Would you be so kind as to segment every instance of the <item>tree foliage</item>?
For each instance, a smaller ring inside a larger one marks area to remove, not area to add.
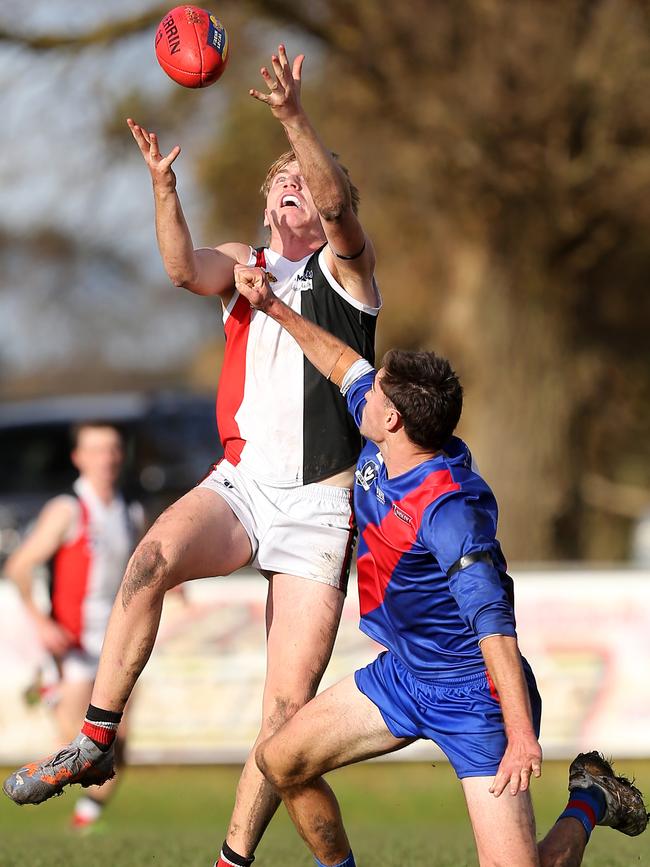
[[[219,10],[233,35],[232,67],[218,86],[229,93],[229,111],[219,113],[196,169],[206,195],[206,219],[217,239],[258,237],[260,212],[251,203],[266,165],[284,144],[273,121],[246,97],[255,68],[250,59],[262,44],[260,21],[301,32],[324,49],[305,88],[305,103],[328,144],[343,155],[362,191],[362,216],[378,247],[378,272],[386,303],[380,330],[381,344],[434,348],[451,355],[466,384],[467,402],[462,430],[502,502],[501,535],[512,557],[526,560],[551,557],[613,557],[625,554],[627,526],[604,497],[593,497],[593,478],[650,486],[648,424],[650,413],[650,303],[647,288],[650,265],[650,12],[644,0],[454,0],[420,0],[388,5],[365,0],[327,0],[298,4],[284,0],[251,0],[237,4],[223,1]],[[150,14],[78,37],[76,46],[118,37],[157,20],[163,12],[158,4]],[[73,41],[47,42],[30,43],[33,49],[73,49]]]

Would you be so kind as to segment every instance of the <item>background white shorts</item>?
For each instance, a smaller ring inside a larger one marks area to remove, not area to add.
[[[282,573],[315,580],[346,591],[356,530],[352,509],[352,493],[349,489],[321,484],[311,484],[294,488],[277,488],[257,482],[223,459],[199,486],[215,491],[226,501],[245,529],[250,539],[253,552],[251,566],[263,572]]]
[[[75,648],[66,652],[61,661],[61,679],[68,682],[77,682],[94,681],[97,671],[99,663],[99,655],[93,654],[79,648]]]

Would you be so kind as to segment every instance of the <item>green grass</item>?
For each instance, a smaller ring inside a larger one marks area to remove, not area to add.
[[[68,817],[75,798],[75,791],[37,807],[17,807],[4,797],[0,798],[0,867],[145,867],[211,867],[223,838],[238,775],[235,767],[191,767],[183,768],[130,768],[114,801],[106,811],[106,833],[77,838],[67,828]],[[477,864],[459,785],[446,765],[374,763],[339,770],[328,777],[339,797],[359,867],[461,867]],[[585,867],[632,867],[650,864],[650,833],[634,840],[607,829],[595,829],[584,863]],[[314,864],[282,809],[273,821],[258,851],[256,865],[303,867]],[[544,777],[533,786],[540,836],[546,832],[565,804],[566,765],[547,762],[544,767]],[[639,786],[650,790],[650,762],[620,762],[621,772],[634,768]]]

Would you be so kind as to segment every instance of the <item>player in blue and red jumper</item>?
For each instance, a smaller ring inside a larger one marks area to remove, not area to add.
[[[520,654],[515,629],[513,587],[497,537],[497,506],[493,493],[475,469],[467,445],[453,435],[462,411],[462,388],[448,362],[433,353],[390,351],[379,372],[341,341],[294,312],[270,291],[267,277],[260,268],[235,268],[236,288],[257,308],[282,325],[301,347],[309,361],[340,388],[365,441],[355,474],[354,503],[359,532],[358,575],[362,630],[387,648],[375,661],[316,697],[257,749],[257,765],[282,796],[292,818],[319,864],[353,867],[354,860],[334,795],[321,774],[346,764],[394,751],[421,737],[433,740],[443,749],[462,783],[481,865],[509,864],[513,867],[579,865],[594,824],[607,824],[633,836],[646,828],[648,818],[640,792],[596,753],[580,754],[570,768],[570,803],[538,847],[529,788],[530,775],[541,776],[542,752],[538,741],[541,703],[531,668]]]

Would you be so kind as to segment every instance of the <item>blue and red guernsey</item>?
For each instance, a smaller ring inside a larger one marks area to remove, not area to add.
[[[414,676],[427,682],[454,678],[486,669],[479,645],[481,639],[494,634],[515,636],[513,589],[496,533],[498,511],[495,497],[487,484],[472,467],[470,451],[463,441],[453,436],[440,454],[401,475],[389,478],[376,444],[366,441],[357,465],[354,493],[355,514],[359,530],[357,567],[362,631],[394,653]],[[348,408],[359,426],[368,392],[375,376],[375,370],[361,375],[347,390]],[[447,573],[463,555],[489,552],[492,562],[480,560],[448,577]]]

